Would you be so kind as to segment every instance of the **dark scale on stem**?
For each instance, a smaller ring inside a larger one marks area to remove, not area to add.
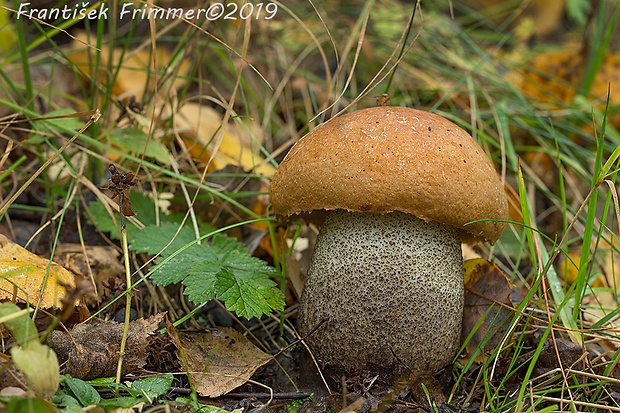
[[[114,164],[110,164],[108,168],[112,175],[111,176],[107,186],[101,188],[113,193],[109,198],[114,199],[118,197],[119,209],[121,213],[121,228],[125,228],[124,216],[133,216],[137,214],[132,209],[131,201],[125,191],[129,191],[134,186],[138,183],[138,179],[134,177],[134,172],[120,173]]]

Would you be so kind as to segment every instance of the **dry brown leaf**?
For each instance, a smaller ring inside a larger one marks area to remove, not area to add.
[[[173,342],[179,350],[178,358],[189,370],[193,386],[201,396],[210,397],[218,397],[227,393],[247,382],[255,371],[270,360],[271,356],[263,352],[250,343],[244,335],[231,328],[222,327],[205,334],[178,333],[170,323],[167,328]]]
[[[66,373],[78,379],[89,380],[102,377],[110,377],[116,374],[121,340],[123,333],[123,324],[111,321],[94,321],[90,324],[81,324],[72,329],[70,333],[62,331],[53,331],[48,338],[48,344],[57,354],[61,364],[66,363]],[[146,363],[149,353],[148,349],[154,334],[165,314],[160,313],[146,319],[138,319],[130,323],[123,365],[123,375],[141,370]]]
[[[109,283],[110,278],[116,279],[119,275],[124,273],[124,268],[119,258],[119,254],[118,250],[110,246],[86,246],[84,248],[79,244],[70,244],[69,243],[59,245],[56,250],[55,256],[58,263],[80,275],[85,279],[95,283],[98,302],[105,298],[109,289],[105,288],[104,283]]]
[[[59,281],[71,286],[76,286],[73,274],[53,261],[49,270],[49,274],[45,282],[49,261],[32,253],[0,234],[0,300],[12,300],[16,298],[21,301],[27,301],[34,305],[41,299],[42,308],[58,307],[61,301],[66,294],[65,288],[59,285]]]
[[[462,343],[470,335],[479,321],[484,317],[484,319],[467,344],[469,354],[484,341],[487,340],[487,335],[492,335],[484,345],[484,351],[493,350],[499,343],[507,329],[511,318],[513,306],[510,297],[513,286],[503,273],[496,266],[483,258],[464,261],[465,296],[462,333],[461,338]]]
[[[575,365],[581,358],[584,351],[581,345],[559,338],[552,339],[550,336],[545,342],[542,350],[539,355],[533,372],[534,377],[538,376],[553,370],[561,368],[565,369],[570,368],[578,370],[583,370],[584,365],[580,363]],[[528,363],[535,354],[537,350],[533,350],[520,356],[517,360],[517,364]]]

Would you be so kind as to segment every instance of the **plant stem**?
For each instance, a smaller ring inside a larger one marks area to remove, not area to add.
[[[131,275],[129,263],[129,258],[127,238],[126,230],[124,222],[121,223],[121,240],[125,265],[127,289],[126,304],[125,312],[124,329],[120,349],[120,353],[117,368],[116,383],[120,383],[122,369],[122,365],[125,352],[125,348],[127,339],[130,320],[130,316],[132,293]],[[121,220],[123,221],[124,216],[122,209],[121,212]]]

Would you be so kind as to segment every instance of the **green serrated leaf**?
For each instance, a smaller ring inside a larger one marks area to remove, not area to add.
[[[200,262],[189,269],[191,276],[185,279],[183,283],[187,288],[186,288],[185,292],[190,300],[195,303],[204,303],[214,298],[216,293],[215,285],[217,280],[217,274],[224,269],[219,262],[211,260],[204,260],[206,261]]]
[[[69,388],[75,397],[78,399],[82,406],[87,406],[97,404],[101,401],[101,397],[94,387],[82,380],[68,376],[65,376],[65,383]]]
[[[181,282],[186,286],[186,293],[191,301],[201,304],[216,297],[222,299],[229,309],[246,318],[257,317],[270,313],[272,309],[281,310],[284,306],[282,293],[271,278],[277,276],[278,272],[263,261],[250,255],[242,243],[231,237],[221,234],[215,234],[208,245],[204,239],[201,244],[195,243],[196,237],[194,230],[187,225],[179,230],[179,223],[162,221],[160,226],[155,225],[154,206],[150,199],[134,195],[130,196],[134,209],[138,210],[140,220],[146,225],[142,231],[128,225],[128,237],[131,250],[151,254],[161,254],[150,274],[151,279],[155,284],[166,285]],[[101,229],[116,232],[116,228],[107,213],[94,203],[91,207],[91,213]],[[200,232],[204,235],[214,231],[213,226],[200,224]],[[142,215],[141,210],[154,212]]]
[[[151,254],[156,254],[162,251],[162,256],[155,261],[161,265],[152,272],[151,278],[154,283],[162,285],[166,285],[182,281],[187,275],[190,268],[197,263],[205,259],[207,253],[204,246],[196,244],[187,246],[196,239],[194,233],[191,229],[184,227],[177,233],[179,225],[175,223],[166,223],[159,227],[154,226],[145,227],[139,237],[137,237],[130,247],[138,252],[145,252]],[[165,260],[180,249],[184,250],[170,259]],[[167,247],[166,247],[173,238],[175,240]]]
[[[54,404],[61,407],[78,406],[81,412],[81,406],[78,400],[71,394],[68,391],[61,389],[51,398]]]
[[[195,233],[189,227],[184,227],[179,231],[179,223],[162,223],[161,226],[150,225],[145,227],[140,233],[136,240],[131,244],[131,248],[138,252],[142,252],[150,254],[156,254],[163,250],[162,256],[169,256],[174,252],[192,242],[196,239]]]
[[[214,251],[219,259],[223,259],[228,254],[234,251],[243,252],[247,252],[243,244],[235,239],[231,237],[227,236],[223,234],[215,234],[212,240],[211,246],[213,247]]]
[[[144,152],[145,156],[156,160],[159,162],[167,165],[170,164],[169,154],[166,148],[159,142],[152,138],[148,142],[148,147],[147,145],[148,135],[138,128],[124,128],[122,129],[116,129],[111,132],[108,137],[108,141],[127,152],[132,152],[140,154]]]
[[[233,243],[227,242],[222,242],[223,247],[228,249],[224,255],[220,262],[204,261],[192,267],[189,271],[190,275],[183,280],[188,298],[195,303],[200,303],[212,297],[214,292],[217,298],[223,300],[227,308],[246,318],[259,317],[264,314],[269,314],[272,309],[279,310],[283,309],[284,303],[281,291],[276,288],[276,283],[270,278],[277,275],[277,271],[262,260],[251,256],[245,249],[241,251],[236,248],[229,250]],[[220,244],[214,241],[211,248],[216,250]]]
[[[146,398],[150,401],[166,393],[172,384],[173,379],[173,375],[157,375],[134,381],[131,386],[132,390],[140,392]]]

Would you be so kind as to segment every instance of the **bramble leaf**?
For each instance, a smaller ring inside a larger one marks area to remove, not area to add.
[[[140,220],[146,225],[142,231],[134,226],[130,237],[128,228],[128,236],[131,250],[153,255],[160,253],[160,257],[155,262],[159,265],[151,271],[151,279],[155,284],[166,285],[181,282],[186,286],[185,292],[193,303],[201,304],[214,298],[221,299],[228,309],[246,318],[259,317],[263,314],[268,314],[273,310],[282,310],[284,306],[283,295],[271,278],[278,275],[277,270],[261,260],[250,255],[242,243],[231,237],[221,234],[215,234],[209,243],[206,239],[197,244],[195,231],[187,225],[179,230],[179,223],[170,221],[175,218],[183,218],[168,215],[159,226],[155,225],[154,206],[148,197],[138,196],[134,208],[138,210]],[[91,204],[91,213],[101,229],[116,232],[116,227],[105,210],[102,214]],[[214,228],[205,224],[200,224],[201,236],[212,232]],[[143,214],[142,209],[149,212]]]
[[[217,297],[225,303],[226,307],[234,311],[239,315],[249,318],[258,314],[268,314],[273,310],[283,310],[283,297],[280,290],[276,289],[276,284],[270,277],[277,276],[277,271],[260,259],[250,256],[247,252],[231,251],[224,260],[225,271],[221,271],[218,275],[215,287]]]
[[[138,252],[145,252],[151,254],[156,254],[162,251],[161,257],[156,260],[156,263],[161,264],[157,269],[153,271],[151,278],[155,284],[166,285],[182,281],[187,275],[190,268],[197,263],[203,261],[207,253],[203,245],[195,244],[186,246],[196,240],[194,232],[189,227],[184,227],[177,233],[180,224],[172,223],[165,223],[158,227],[153,225],[145,227],[143,231],[131,242],[130,248]],[[164,260],[180,249],[184,250],[166,261]],[[173,238],[171,245],[167,246]]]

